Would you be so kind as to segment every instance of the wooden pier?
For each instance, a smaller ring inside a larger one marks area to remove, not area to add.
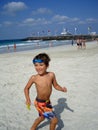
[[[35,37],[31,36],[33,37],[29,37],[22,39],[23,41],[32,40],[44,40],[42,41],[51,40],[76,40],[78,38],[83,38],[89,40],[93,40],[98,39],[98,35],[68,35],[62,36],[64,35],[60,35],[56,36],[38,36],[40,37],[34,36]]]

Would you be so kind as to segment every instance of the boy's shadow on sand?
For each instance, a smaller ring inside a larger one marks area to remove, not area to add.
[[[54,106],[53,107],[57,117],[58,117],[59,122],[58,123],[56,130],[61,130],[64,126],[64,124],[61,118],[61,115],[60,115],[64,110],[65,109],[69,110],[69,111],[73,112],[75,111],[71,109],[66,102],[68,100],[65,98],[62,98],[58,99],[58,104]],[[37,130],[47,125],[49,125],[50,121],[49,120],[45,122],[40,125],[39,126],[37,129]]]

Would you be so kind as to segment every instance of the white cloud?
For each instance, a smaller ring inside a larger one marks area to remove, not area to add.
[[[78,24],[86,24],[86,22],[84,21],[79,21]]]
[[[45,8],[40,8],[34,11],[32,11],[33,16],[34,15],[39,14],[51,14],[53,12],[49,9]]]
[[[20,22],[22,23],[18,25],[23,26],[28,26],[41,25],[49,24],[52,23],[44,18],[38,18],[36,19],[32,18],[28,18],[26,19],[22,22]]]
[[[64,22],[70,19],[69,18],[69,17],[66,16],[56,15],[52,18],[53,21],[58,22]]]
[[[5,13],[12,15],[15,15],[15,13],[23,10],[27,8],[28,7],[24,4],[26,3],[20,2],[11,2],[3,6],[4,12]]]
[[[94,23],[98,21],[97,20],[92,18],[89,18],[85,20],[90,23]]]
[[[6,21],[2,23],[6,26],[11,26],[13,23],[9,21]]]
[[[79,20],[79,18],[75,18],[77,17],[73,18],[70,20],[73,22],[78,22]]]
[[[34,20],[36,19],[30,18],[27,19],[22,22],[25,24],[32,24],[36,21]]]

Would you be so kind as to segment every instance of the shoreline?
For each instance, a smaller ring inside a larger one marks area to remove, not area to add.
[[[67,44],[71,44],[71,41],[70,40],[66,40],[64,41],[50,41],[46,42],[48,41],[43,42],[41,41],[37,42],[33,42],[21,43],[23,44],[20,43],[16,44],[18,43],[11,45],[12,46],[7,45],[3,48],[0,48],[0,54],[9,53],[19,52],[23,51],[34,50],[38,49],[47,48],[58,46],[67,45]]]
[[[33,47],[29,46],[28,47],[26,46],[21,48],[21,47],[16,48],[16,50],[14,50],[13,46],[11,50],[7,50],[7,49],[6,47],[6,51],[0,53],[0,55],[5,54],[9,54],[13,53],[11,54],[18,53],[25,52],[23,53],[28,52],[34,52],[39,50],[39,51],[44,50],[48,50],[52,49],[50,50],[54,49],[59,48],[59,47],[63,49],[64,48],[71,47],[71,49],[75,47],[77,50],[77,45],[75,42],[72,46],[71,43],[71,41],[69,41],[70,43],[65,44],[67,43],[57,44],[51,44],[53,45],[49,44],[51,45],[47,44],[46,46],[41,45],[43,46],[35,46],[35,48],[32,46]],[[94,42],[96,45],[97,43],[97,41],[88,41],[86,42],[86,46],[93,43]],[[80,50],[84,50],[82,49],[84,48],[80,49]]]

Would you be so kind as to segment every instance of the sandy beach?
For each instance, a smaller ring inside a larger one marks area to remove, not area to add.
[[[48,71],[53,71],[56,75],[58,83],[62,86],[66,86],[68,90],[68,93],[63,93],[54,89],[53,90],[51,98],[52,104],[57,115],[59,119],[59,123],[56,130],[98,130],[98,93],[98,44],[96,41],[86,42],[86,49],[77,49],[76,45],[72,46],[71,45],[67,45],[55,47],[46,48],[37,50],[28,51],[3,54],[0,55],[0,130],[29,130],[33,122],[38,115],[38,114],[33,104],[33,102],[36,96],[36,90],[33,84],[30,91],[30,95],[32,102],[31,110],[28,110],[25,105],[24,88],[27,82],[31,75],[36,73],[32,63],[32,60],[35,55],[41,52],[47,52],[51,58],[50,67],[49,65]],[[46,119],[38,128],[37,130],[49,130],[49,121]]]

